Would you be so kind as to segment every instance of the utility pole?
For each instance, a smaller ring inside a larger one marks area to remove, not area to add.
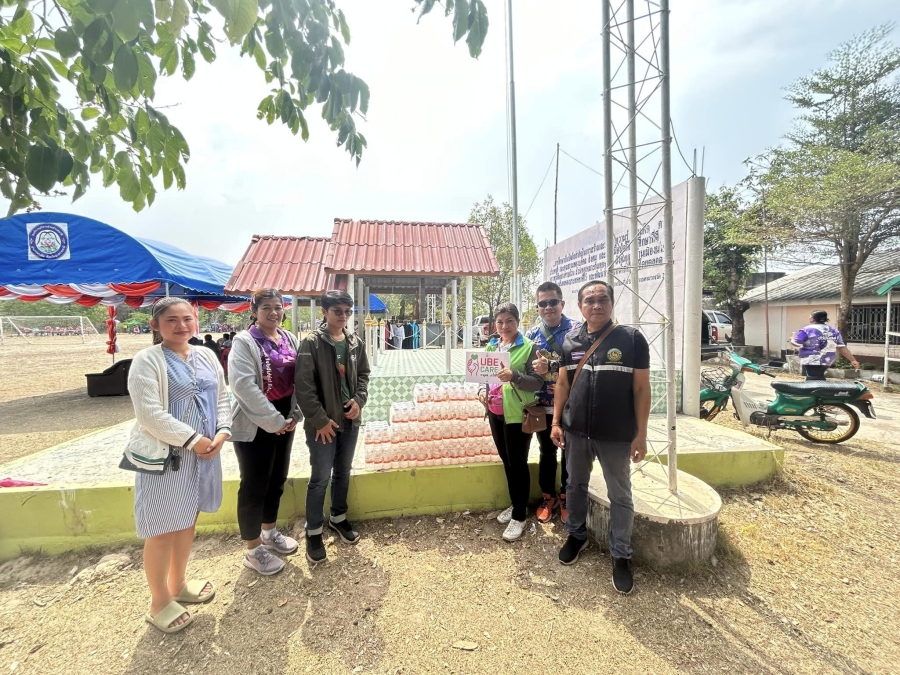
[[[559,152],[560,146],[557,142],[556,159],[556,171],[555,180],[554,203],[554,229],[553,244],[557,245],[557,213],[558,191],[559,163]]]
[[[517,154],[516,131],[515,96],[513,50],[513,33],[512,0],[507,0],[509,77],[511,156],[513,226],[513,251],[511,300],[515,305],[520,305],[519,260],[519,235],[517,185]]]

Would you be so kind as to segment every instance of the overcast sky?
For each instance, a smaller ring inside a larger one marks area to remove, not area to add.
[[[218,60],[210,66],[198,58],[198,70],[190,84],[173,77],[157,85],[157,105],[175,105],[166,112],[192,146],[185,191],[160,191],[154,206],[137,215],[96,177],[88,194],[73,206],[65,199],[41,199],[46,210],[72,211],[113,225],[133,235],[165,241],[192,252],[235,264],[254,233],[329,236],[336,218],[466,222],[473,203],[492,193],[497,201],[508,200],[503,0],[486,0],[491,26],[481,58],[471,60],[463,43],[453,46],[450,23],[437,9],[417,26],[411,0],[338,0],[349,21],[353,40],[346,50],[349,70],[366,79],[372,91],[368,120],[357,122],[369,144],[359,168],[338,148],[317,107],[308,111],[311,138],[306,144],[278,122],[271,127],[256,119],[256,107],[269,90],[255,63],[220,45]],[[705,146],[705,172],[711,189],[743,178],[742,160],[772,145],[790,128],[793,111],[783,99],[783,87],[824,63],[827,52],[856,33],[898,17],[895,0],[672,0],[672,116],[684,154]],[[597,169],[602,169],[600,0],[516,0],[514,4],[519,163],[519,201],[522,214],[528,209],[558,143],[564,150]],[[602,179],[564,156],[559,165],[559,236],[564,239],[602,218]],[[552,171],[527,217],[539,249],[553,237],[553,176]],[[689,175],[683,162],[673,160],[673,176],[677,182]]]

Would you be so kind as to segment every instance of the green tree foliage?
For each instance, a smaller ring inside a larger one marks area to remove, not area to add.
[[[68,194],[59,189],[72,188],[73,201],[81,197],[96,179],[106,187],[116,185],[122,198],[138,212],[154,202],[159,187],[184,189],[190,152],[187,140],[155,103],[157,77],[179,76],[189,81],[195,74],[198,58],[211,64],[225,41],[217,35],[215,13],[224,18],[224,38],[244,56],[254,59],[272,89],[258,107],[257,117],[270,125],[278,121],[305,140],[309,137],[308,116],[315,105],[341,145],[358,164],[368,143],[354,121],[367,113],[371,94],[365,81],[344,69],[344,48],[352,36],[344,13],[333,0],[39,0],[3,0],[0,15],[0,192],[10,201],[9,214],[39,208],[34,193]],[[453,40],[466,39],[471,56],[478,57],[489,26],[483,0],[444,0],[445,14],[453,15]],[[421,17],[433,8],[434,0],[417,0]]]
[[[704,235],[704,286],[713,291],[716,302],[727,309],[733,323],[732,342],[737,345],[745,345],[745,328],[744,313],[750,305],[741,299],[746,282],[758,263],[761,247],[753,234],[758,217],[759,206],[747,204],[737,189],[723,186],[720,191],[707,195]]]
[[[513,257],[512,244],[512,229],[513,217],[511,205],[504,203],[500,205],[495,204],[492,196],[488,195],[484,201],[474,205],[469,217],[469,222],[483,224],[501,270],[497,277],[476,277],[473,286],[473,297],[478,313],[486,313],[492,316],[494,309],[500,304],[509,300],[511,287]],[[522,297],[527,301],[532,299],[542,271],[542,264],[534,241],[527,228],[524,218],[519,214],[519,264],[521,269]],[[519,312],[524,313],[530,307],[521,307]]]
[[[788,137],[788,145],[769,152],[770,170],[760,178],[767,209],[776,217],[789,221],[793,227],[791,239],[810,259],[837,258],[842,273],[839,330],[847,330],[855,282],[860,269],[872,253],[900,245],[900,67],[900,49],[887,41],[893,27],[889,25],[871,30],[842,45],[828,56],[832,64],[793,84],[788,98],[802,111],[795,132]]]

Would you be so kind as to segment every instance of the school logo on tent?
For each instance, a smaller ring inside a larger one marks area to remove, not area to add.
[[[28,260],[37,260],[46,261],[70,259],[68,228],[68,223],[37,223],[26,225],[28,240]]]

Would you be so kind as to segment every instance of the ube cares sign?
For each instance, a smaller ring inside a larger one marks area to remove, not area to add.
[[[482,350],[467,350],[466,355],[466,366],[465,381],[483,384],[500,384],[497,374],[503,369],[509,367],[510,359],[508,353],[494,352],[489,352]]]

